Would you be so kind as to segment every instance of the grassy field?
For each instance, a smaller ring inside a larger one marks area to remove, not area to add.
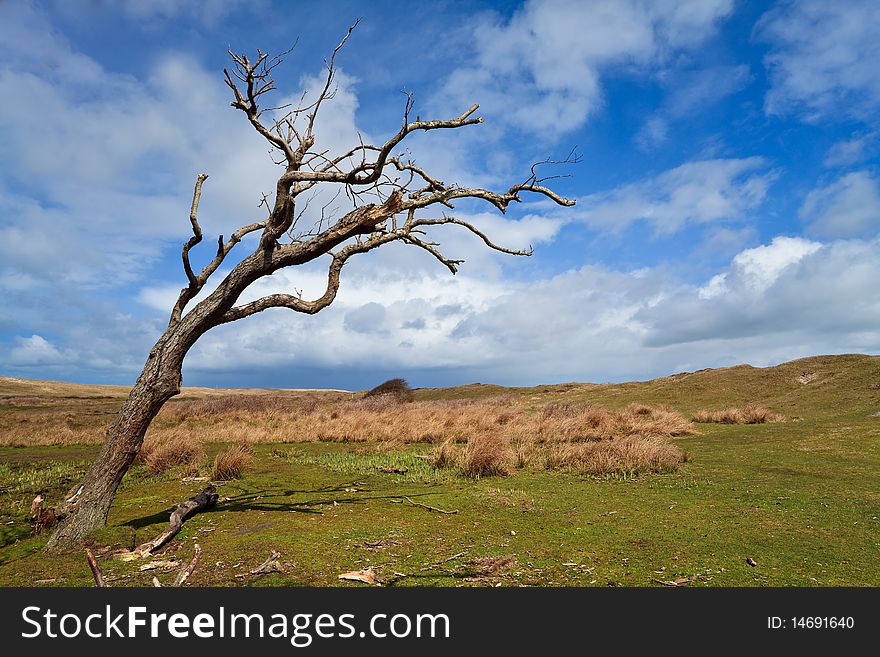
[[[517,389],[483,385],[417,390],[412,404],[382,405],[342,392],[186,390],[162,412],[147,438],[153,450],[175,441],[197,442],[192,462],[155,473],[147,461],[133,467],[116,498],[108,525],[91,539],[111,586],[150,585],[154,575],[167,584],[199,543],[203,556],[187,585],[365,585],[338,580],[339,573],[371,567],[384,584],[398,586],[652,586],[781,586],[880,585],[880,357],[836,356],[805,359],[766,369],[745,366],[680,374],[652,381],[614,385],[566,384]],[[46,535],[30,536],[29,507],[36,493],[57,502],[87,466],[126,388],[0,379],[0,585],[92,585],[84,555],[46,556]],[[162,531],[172,507],[200,490],[218,452],[248,439],[254,454],[242,478],[217,484],[223,501],[213,510],[190,518],[179,535],[155,558],[166,565],[140,570],[149,560],[128,562],[113,557]],[[581,452],[615,443],[632,433],[669,445],[687,458],[657,466],[592,473]],[[693,416],[753,403],[785,419],[759,424],[688,423]],[[498,448],[506,476],[469,476],[464,466],[475,435]],[[278,550],[284,572],[260,576],[249,572]],[[443,445],[452,455],[451,467],[434,467]],[[641,404],[669,415],[650,415]]]

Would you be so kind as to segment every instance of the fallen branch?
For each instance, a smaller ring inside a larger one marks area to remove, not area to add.
[[[186,580],[192,573],[197,563],[201,553],[201,549],[199,545],[195,543],[194,548],[194,555],[189,565],[181,568],[172,586],[178,587],[183,585]],[[161,588],[163,586],[156,576],[153,576],[152,581],[154,587]],[[140,570],[144,570],[143,566]]]
[[[697,580],[697,575],[687,577],[679,577],[673,580],[662,580],[655,578],[651,578],[651,581],[661,584],[665,586],[675,587],[679,587],[695,581]]]
[[[194,544],[194,555],[189,565],[181,569],[174,581],[174,586],[181,587],[192,573],[197,563],[201,553],[201,549],[199,544]]]
[[[273,549],[267,559],[260,565],[249,572],[252,575],[268,574],[276,572],[283,573],[284,569],[278,560],[281,554]]]
[[[170,517],[168,528],[153,540],[145,543],[136,548],[132,553],[142,558],[150,555],[166,543],[178,533],[182,527],[183,521],[189,516],[197,512],[213,507],[218,502],[218,495],[213,485],[209,485],[197,495],[183,503],[179,504]]]
[[[421,507],[431,511],[437,512],[448,515],[457,514],[459,510],[446,510],[435,507],[417,502],[406,496],[401,496],[399,503],[405,501],[415,506]]]
[[[93,575],[95,582],[98,587],[107,587],[107,586],[102,573],[90,548],[86,548],[85,550],[89,566]]]

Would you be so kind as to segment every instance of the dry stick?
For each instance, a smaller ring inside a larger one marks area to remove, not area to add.
[[[214,506],[219,498],[213,485],[209,485],[197,495],[183,503],[179,504],[171,515],[168,528],[153,540],[143,544],[133,551],[141,557],[148,556],[166,543],[180,531],[185,518],[194,513]]]
[[[402,496],[401,499],[406,501],[415,506],[421,507],[426,509],[448,515],[457,514],[459,510],[446,510],[431,506],[427,505],[417,502],[406,496]]]
[[[181,570],[175,579],[174,586],[182,586],[183,584],[192,573],[196,565],[201,553],[201,549],[199,544],[194,544],[194,555],[189,565]]]
[[[107,587],[107,586],[102,573],[90,548],[86,548],[85,550],[89,566],[92,572],[95,582],[98,587]]]
[[[443,560],[438,562],[425,565],[420,570],[424,571],[439,567],[440,566],[451,561],[458,559],[466,555],[468,551],[463,551],[454,555]]]
[[[250,571],[250,575],[267,574],[277,572],[284,572],[283,567],[278,560],[281,554],[273,549],[266,560],[260,565]]]

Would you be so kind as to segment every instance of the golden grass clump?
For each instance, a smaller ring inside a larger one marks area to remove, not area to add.
[[[674,471],[687,459],[682,449],[667,440],[657,437],[629,436],[612,440],[583,443],[555,445],[547,453],[545,465],[547,469],[569,471],[598,476],[616,474],[638,474],[646,472]]]
[[[698,432],[680,413],[665,407],[634,403],[620,409],[605,409],[588,402],[533,403],[536,398],[509,394],[461,399],[424,400],[401,403],[393,393],[357,397],[347,393],[268,392],[258,391],[174,400],[164,407],[150,428],[141,459],[155,473],[180,465],[192,465],[202,457],[202,441],[236,444],[245,439],[250,443],[340,442],[362,446],[372,451],[395,452],[412,443],[435,445],[435,465],[475,477],[506,474],[514,468],[545,467],[594,472],[642,470],[669,466],[653,464],[633,446],[638,440],[657,439],[646,443],[656,453],[659,443],[674,437]],[[38,409],[0,417],[0,436],[16,443],[99,441],[112,418],[113,407],[108,405],[102,415],[45,413]],[[215,477],[222,479],[238,476],[250,460],[249,448],[235,448],[217,459]],[[760,416],[757,408],[750,409],[753,417]],[[624,461],[631,456],[634,460],[631,466]],[[592,444],[614,443],[603,448]]]
[[[759,424],[783,421],[785,416],[772,412],[758,404],[750,403],[743,407],[728,407],[724,409],[711,411],[707,410],[696,411],[693,416],[693,421],[699,423],[746,424]]]
[[[460,460],[458,452],[453,441],[450,439],[441,444],[435,451],[434,457],[432,461],[433,466],[438,469],[458,467]]]
[[[476,434],[468,439],[461,465],[462,472],[467,476],[473,477],[498,476],[505,476],[509,474],[508,464],[510,456],[509,450],[503,439],[499,436],[494,434]]]
[[[200,443],[192,437],[187,435],[178,435],[167,438],[148,438],[144,443],[139,453],[138,458],[147,468],[152,475],[159,475],[177,466],[194,467],[204,456],[204,451]]]
[[[248,443],[240,442],[225,449],[216,455],[214,460],[212,470],[212,479],[223,481],[241,478],[245,469],[251,465],[253,458],[253,447]]]

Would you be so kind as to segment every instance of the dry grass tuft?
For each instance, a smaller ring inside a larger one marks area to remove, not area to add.
[[[515,468],[548,467],[569,468],[586,472],[627,471],[668,467],[650,464],[650,459],[635,456],[632,466],[624,462],[629,443],[650,438],[662,442],[676,436],[697,433],[692,423],[670,408],[633,403],[617,411],[575,401],[535,405],[535,398],[508,394],[462,399],[426,400],[402,403],[393,392],[401,383],[375,389],[377,394],[357,398],[344,394],[254,392],[175,400],[165,406],[150,427],[141,459],[156,473],[178,465],[192,465],[203,456],[199,445],[204,441],[236,444],[245,439],[251,443],[341,442],[373,452],[391,453],[413,443],[437,445],[433,459],[437,468],[450,468],[474,477],[506,474]],[[114,407],[106,404],[107,413],[98,415],[51,412],[38,407],[17,413],[0,414],[0,444],[67,444],[75,442],[100,443]],[[247,464],[247,455],[221,458]],[[616,443],[605,447],[589,447],[594,443]],[[232,470],[221,477],[237,476]],[[393,391],[379,395],[380,389]]]
[[[162,439],[150,438],[145,441],[139,453],[138,458],[147,468],[152,475],[159,475],[177,466],[194,467],[204,456],[204,450],[197,440],[190,436],[184,435]]]
[[[212,469],[212,479],[223,481],[241,478],[245,469],[251,465],[253,458],[253,448],[249,443],[241,442],[222,450],[215,458]]]
[[[759,405],[751,403],[743,407],[731,407],[713,411],[703,410],[696,412],[693,416],[693,421],[699,423],[744,424],[759,424],[783,421],[785,416],[775,413]]]
[[[510,457],[509,449],[501,437],[494,434],[477,434],[468,438],[461,468],[464,474],[471,477],[502,476],[509,474],[508,464]]]
[[[548,469],[569,471],[598,476],[617,474],[622,475],[632,475],[648,472],[675,471],[686,459],[685,453],[676,445],[659,437],[629,436],[608,441],[556,445],[548,452],[545,464]]]
[[[458,467],[460,464],[460,459],[453,440],[450,439],[441,444],[439,448],[436,449],[432,463],[435,468],[441,469]]]

